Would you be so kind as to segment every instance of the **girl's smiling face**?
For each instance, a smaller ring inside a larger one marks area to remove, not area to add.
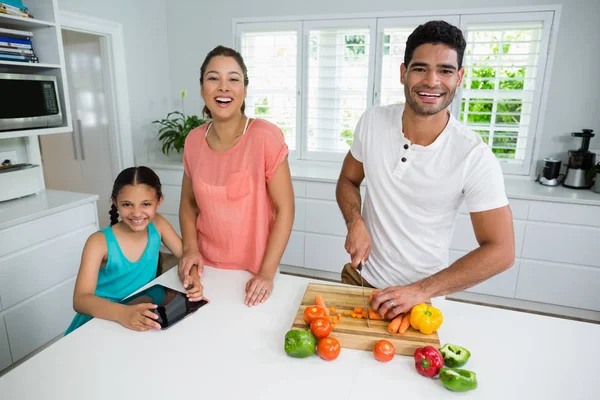
[[[118,194],[117,199],[113,201],[118,210],[118,212],[124,225],[135,232],[140,232],[145,230],[156,214],[158,208],[162,202],[162,198],[158,198],[156,190],[148,185],[142,184],[136,185],[125,185]]]

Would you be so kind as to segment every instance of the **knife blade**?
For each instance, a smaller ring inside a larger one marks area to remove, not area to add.
[[[363,299],[364,307],[366,313],[367,319],[368,327],[371,328],[370,320],[369,311],[366,300],[364,290],[364,283],[362,273],[363,266],[363,262],[360,262],[357,268],[359,272],[361,279],[361,283]]]

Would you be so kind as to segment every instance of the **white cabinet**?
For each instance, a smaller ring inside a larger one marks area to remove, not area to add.
[[[12,357],[11,357],[9,345],[4,318],[2,313],[0,313],[0,371],[1,371],[12,364]]]
[[[84,246],[88,237],[98,229],[96,203],[98,196],[46,190],[38,195],[0,204],[0,311],[0,371],[62,334],[68,326],[75,313],[72,306],[73,290]]]
[[[4,314],[13,361],[17,361],[41,346],[64,333],[75,315],[72,305],[73,293],[76,277],[72,278],[52,288],[5,311]]]

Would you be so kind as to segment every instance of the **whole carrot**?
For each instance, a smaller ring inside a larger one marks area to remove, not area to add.
[[[407,330],[410,325],[410,312],[407,312],[402,319],[402,321],[399,328],[398,333],[402,334]]]
[[[327,316],[329,316],[329,310],[326,306],[324,300],[321,295],[316,295],[315,298],[315,305],[322,307],[326,312]]]
[[[393,334],[397,333],[401,324],[403,318],[403,314],[400,314],[392,320],[388,326],[387,331],[388,329],[388,333]]]

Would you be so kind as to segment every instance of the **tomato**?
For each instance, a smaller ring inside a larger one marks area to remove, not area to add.
[[[310,329],[312,333],[316,338],[321,339],[326,337],[330,334],[332,329],[332,325],[330,321],[324,317],[320,317],[322,318],[317,318],[312,321],[310,325]]]
[[[383,362],[388,362],[392,360],[395,355],[395,348],[392,343],[386,340],[379,340],[375,345],[373,349],[374,357],[375,355],[376,360]]]
[[[312,321],[313,320],[317,318],[326,317],[327,315],[326,310],[321,307],[317,306],[310,306],[305,309],[304,314],[304,321],[308,324],[310,325]]]
[[[331,337],[327,337],[320,340],[317,345],[317,352],[319,356],[323,359],[327,361],[331,361],[336,359],[339,355],[341,350],[341,346],[338,340]]]

